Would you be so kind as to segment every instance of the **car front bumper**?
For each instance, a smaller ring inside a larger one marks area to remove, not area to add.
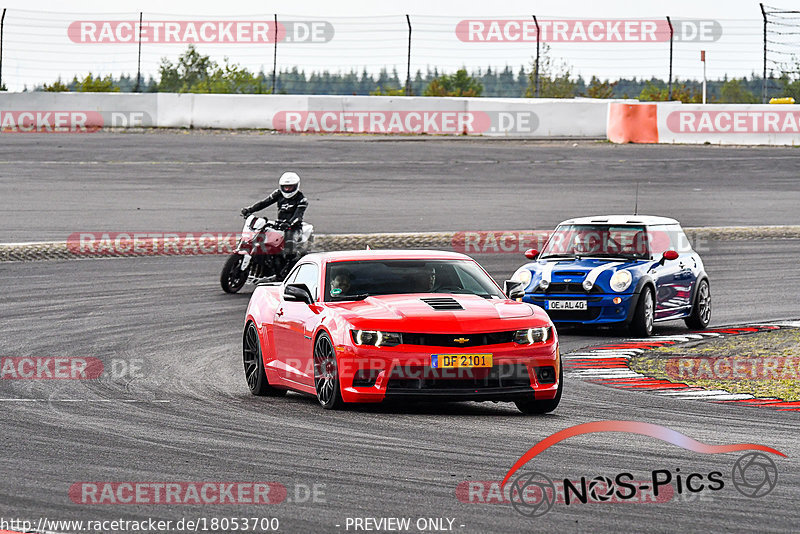
[[[534,293],[525,295],[523,301],[539,306],[546,311],[554,323],[567,325],[572,324],[600,325],[607,324],[628,324],[638,301],[639,293],[623,293],[603,294],[591,293],[583,295],[573,293],[565,294],[554,294]],[[584,311],[549,310],[545,302],[550,300],[586,301],[588,308]],[[613,302],[616,297],[622,299],[618,305]]]
[[[558,391],[560,364],[557,340],[553,339],[547,343],[522,346],[510,343],[506,344],[463,348],[401,345],[396,347],[337,346],[337,360],[342,397],[345,402],[380,402],[386,399],[438,400],[443,401],[511,401],[530,398],[553,399]],[[453,354],[492,354],[492,368],[468,368],[440,369],[431,367],[432,355],[448,355]]]

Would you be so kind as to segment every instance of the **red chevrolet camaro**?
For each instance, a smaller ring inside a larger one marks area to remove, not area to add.
[[[535,305],[510,300],[481,266],[468,256],[452,252],[367,250],[311,254],[303,257],[283,282],[257,285],[247,310],[243,340],[243,362],[247,384],[254,395],[284,395],[288,389],[315,395],[324,408],[332,409],[351,402],[378,402],[388,399],[461,401],[511,401],[524,413],[546,413],[555,409],[561,398],[563,379],[556,331],[546,313]]]

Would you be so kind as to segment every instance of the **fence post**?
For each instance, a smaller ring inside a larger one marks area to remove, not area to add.
[[[763,3],[759,3],[763,19],[763,63],[762,86],[762,103],[766,104],[767,102],[767,53],[767,15]]]
[[[412,27],[410,21],[410,16],[406,13],[406,17],[408,28],[408,38],[407,61],[407,68],[406,91],[405,89],[406,96],[411,96],[412,93],[411,88],[411,77],[410,73],[411,65],[411,54],[412,32]]]
[[[275,95],[276,83],[277,52],[278,34],[278,27],[277,14],[274,14],[274,43],[273,64],[273,68],[271,88],[271,94]]]
[[[670,32],[669,49],[669,65],[668,88],[668,101],[672,101],[672,85],[673,63],[673,47],[674,29],[669,16],[667,16],[666,19],[668,23]]]
[[[140,92],[141,70],[141,43],[142,25],[143,15],[140,11],[139,23],[138,40],[138,47],[137,70],[137,78],[135,87],[134,92],[136,93]]]
[[[540,94],[539,75],[540,51],[540,29],[537,18],[534,14],[533,19],[536,27],[537,33],[536,52],[534,72],[534,96],[538,98]]]
[[[0,18],[0,91],[3,87],[2,76],[2,72],[3,50],[3,38],[4,24],[4,20],[6,13],[6,8],[3,8],[2,15]]]

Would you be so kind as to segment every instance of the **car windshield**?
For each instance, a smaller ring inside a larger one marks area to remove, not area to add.
[[[473,294],[486,298],[504,298],[496,283],[472,260],[431,260],[413,259],[411,260],[372,260],[331,262],[327,267],[325,285],[325,301],[361,300],[370,296],[415,293]]]
[[[649,258],[650,253],[647,232],[645,226],[596,224],[569,224],[558,226],[549,239],[540,255],[541,259],[563,257],[582,257],[619,258],[636,260]]]

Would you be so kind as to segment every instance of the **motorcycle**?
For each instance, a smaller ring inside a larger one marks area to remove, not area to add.
[[[270,221],[264,218],[249,214],[246,218],[240,239],[237,243],[235,252],[227,258],[220,277],[221,288],[228,293],[236,293],[247,283],[254,284],[262,282],[282,281],[299,259],[307,253],[313,240],[313,225],[303,222],[299,233],[300,237],[291,254],[286,254],[284,248],[287,225],[284,221]]]

